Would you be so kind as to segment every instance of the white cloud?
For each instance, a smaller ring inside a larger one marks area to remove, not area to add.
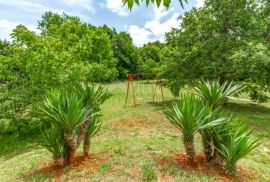
[[[146,22],[144,27],[149,30],[150,30],[153,35],[159,40],[163,42],[164,40],[164,34],[167,32],[171,31],[172,28],[179,28],[179,24],[180,24],[178,20],[179,15],[178,13],[174,13],[171,17],[164,22],[158,21],[160,20],[154,20],[148,21]]]
[[[28,12],[34,12],[38,10],[43,9],[44,7],[43,5],[38,3],[30,2],[26,0],[0,0],[0,4],[2,4],[7,6],[16,7],[20,7],[20,9],[21,9]]]
[[[151,41],[149,37],[151,34],[152,33],[144,28],[141,28],[136,25],[131,25],[130,27],[129,25],[128,31],[133,39],[134,44],[139,45],[137,46],[141,46],[146,43],[150,41]]]
[[[45,11],[50,11],[58,13],[62,13],[64,11],[59,9],[47,6],[44,5],[40,3],[32,2],[25,0],[0,0],[0,4],[11,7],[15,8],[19,8],[17,9],[30,13],[35,13],[39,14]]]
[[[163,7],[158,8],[154,6],[153,11],[152,18],[148,21],[146,21],[143,27],[139,27],[134,25],[131,25],[128,30],[130,34],[133,39],[133,42],[138,46],[142,46],[142,45],[151,41],[154,39],[162,42],[166,41],[164,37],[165,33],[171,31],[172,28],[179,28],[180,22],[179,23],[178,18],[180,16],[178,13],[174,12],[173,8],[167,10]],[[133,34],[132,32],[131,30],[133,30]]]
[[[10,35],[10,34],[12,31],[16,26],[16,24],[4,19],[5,20],[0,20],[0,38],[3,39],[11,40]]]
[[[154,18],[155,20],[159,20],[164,17],[168,16],[173,10],[173,8],[171,8],[168,10],[167,10],[162,6],[158,8],[157,6],[154,6]]]
[[[66,5],[68,6],[77,7],[83,9],[85,9],[91,12],[95,12],[95,9],[94,9],[92,0],[60,0],[61,3]]]
[[[128,9],[123,5],[122,0],[106,0],[106,4],[105,7],[109,9],[112,12],[117,14],[121,16],[128,16],[129,14]]]
[[[203,6],[204,5],[204,1],[206,0],[196,0],[196,7],[199,8]]]
[[[13,29],[17,27],[16,26],[20,24],[21,23],[11,22],[5,19],[0,19],[0,39],[12,40],[11,39],[10,34],[11,34]],[[39,33],[39,29],[38,31],[35,26],[31,24],[26,24],[28,25],[25,25],[28,29],[37,33]]]

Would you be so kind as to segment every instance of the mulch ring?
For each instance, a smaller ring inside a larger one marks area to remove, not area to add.
[[[259,174],[252,172],[247,169],[243,167],[238,167],[237,172],[238,170],[238,174],[235,176],[231,176],[227,174],[226,174],[224,170],[208,163],[207,163],[203,154],[197,154],[195,157],[194,163],[191,164],[188,160],[187,156],[184,152],[179,154],[171,154],[170,158],[159,158],[157,161],[158,164],[162,166],[178,165],[183,170],[196,172],[203,173],[211,177],[216,175],[220,176],[220,181],[253,181],[257,178]]]
[[[55,177],[56,181],[62,181],[62,176],[66,173],[71,171],[82,170],[80,169],[96,170],[100,167],[99,166],[112,160],[113,153],[108,151],[103,151],[101,152],[89,154],[86,158],[84,155],[77,155],[74,160],[74,163],[69,165],[60,166],[56,166],[53,160],[46,164],[41,164],[41,168],[36,171],[32,172],[34,173],[27,174],[26,178],[31,178],[32,176],[39,175],[48,175],[53,174]]]

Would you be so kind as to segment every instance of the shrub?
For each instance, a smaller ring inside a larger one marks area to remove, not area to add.
[[[57,166],[61,166],[62,165],[62,161],[63,157],[65,154],[64,143],[65,145],[64,139],[62,135],[62,133],[58,128],[52,127],[52,128],[46,131],[47,132],[42,132],[42,136],[43,140],[44,141],[42,145],[50,152],[52,153],[54,161]]]
[[[101,121],[99,119],[100,114],[95,116],[92,114],[99,112],[101,104],[103,104],[111,95],[107,90],[107,89],[101,86],[97,86],[81,83],[74,82],[72,85],[71,90],[75,92],[78,96],[82,97],[82,99],[84,106],[90,108],[91,112],[90,111],[89,116],[82,126],[81,125],[80,130],[79,141],[84,140],[83,144],[85,145],[83,147],[84,151],[84,155],[87,156],[89,152],[90,147],[91,139],[99,130],[101,125]]]
[[[181,95],[181,99],[174,103],[173,103],[171,107],[167,107],[164,111],[164,112],[166,116],[172,124],[173,125],[178,128],[181,129],[183,136],[183,141],[189,161],[193,161],[195,155],[194,140],[194,135],[198,130],[200,126],[200,121],[202,120],[204,112],[204,109],[201,101],[197,99],[194,95],[188,94],[186,95]]]
[[[231,174],[235,174],[236,173],[236,169],[237,163],[239,160],[247,155],[252,151],[259,145],[259,141],[253,134],[251,130],[249,130],[245,124],[236,120],[230,120],[225,124],[223,125],[218,134],[219,142],[217,146],[218,148],[219,154],[221,155],[225,162],[225,168],[227,172]]]
[[[86,133],[84,141],[83,150],[85,156],[88,156],[89,151],[91,143],[91,138],[96,135],[99,131],[101,127],[102,123],[102,122],[99,117],[101,116],[97,114],[95,116],[94,114],[92,121],[91,121]]]
[[[56,90],[50,93],[42,103],[38,105],[39,111],[45,116],[44,120],[48,121],[52,125],[51,129],[43,133],[44,142],[46,147],[53,155],[57,164],[60,155],[69,163],[72,162],[76,154],[76,150],[84,140],[84,154],[87,155],[89,151],[91,138],[99,131],[102,123],[99,117],[100,105],[111,95],[102,86],[91,86],[86,84],[74,83],[66,89],[63,89]]]
[[[69,163],[73,161],[76,154],[76,150],[80,144],[77,135],[79,127],[83,124],[89,115],[90,112],[89,108],[85,107],[82,101],[78,96],[73,93],[69,93],[63,90],[56,90],[46,97],[45,101],[40,104],[39,107],[40,111],[44,113],[47,117],[48,121],[50,121],[52,125],[60,131],[61,131],[64,137],[65,143],[67,146],[68,151],[67,152],[67,156],[64,156]]]

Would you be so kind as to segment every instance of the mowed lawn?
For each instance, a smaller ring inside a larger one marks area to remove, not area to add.
[[[14,136],[0,138],[0,181],[96,181],[214,181],[229,180],[216,174],[201,172],[184,169],[175,162],[172,157],[175,154],[185,152],[181,140],[181,132],[173,127],[162,114],[162,107],[165,105],[160,102],[150,103],[153,84],[137,84],[136,90],[139,104],[137,107],[128,106],[124,106],[125,100],[126,82],[118,82],[108,85],[109,90],[114,94],[102,107],[103,119],[104,122],[99,134],[92,139],[91,153],[90,157],[83,162],[79,162],[75,165],[67,167],[58,173],[52,172],[48,167],[51,163],[50,153],[38,144],[41,138],[34,136],[19,138]],[[248,181],[270,181],[270,103],[260,105],[244,100],[233,100],[227,105],[225,109],[234,113],[235,116],[244,121],[252,128],[261,139],[262,143],[258,148],[245,158],[239,162],[241,169],[245,171],[246,177],[238,179]],[[196,149],[198,153],[202,152],[200,135],[196,135]],[[165,100],[169,101],[172,97],[167,89],[164,89]],[[161,95],[158,87],[156,98],[160,100]],[[132,104],[131,96],[128,103]]]

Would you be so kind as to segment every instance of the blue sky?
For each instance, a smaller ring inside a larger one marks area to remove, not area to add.
[[[186,4],[184,9],[181,8],[178,0],[172,0],[171,8],[167,10],[163,7],[158,8],[153,5],[147,8],[144,4],[134,7],[131,12],[125,7],[122,4],[122,0],[0,0],[0,39],[6,39],[10,40],[10,34],[17,24],[25,24],[29,29],[38,33],[37,28],[36,30],[37,22],[45,11],[50,11],[62,14],[64,12],[68,14],[80,17],[82,21],[88,22],[96,26],[106,24],[110,27],[114,27],[118,31],[125,31],[129,32],[134,42],[137,46],[141,46],[145,43],[157,40],[164,41],[164,34],[172,28],[176,28],[179,27],[179,22],[178,17],[188,11],[193,7],[199,7],[203,5],[203,0],[190,0],[188,4]]]

